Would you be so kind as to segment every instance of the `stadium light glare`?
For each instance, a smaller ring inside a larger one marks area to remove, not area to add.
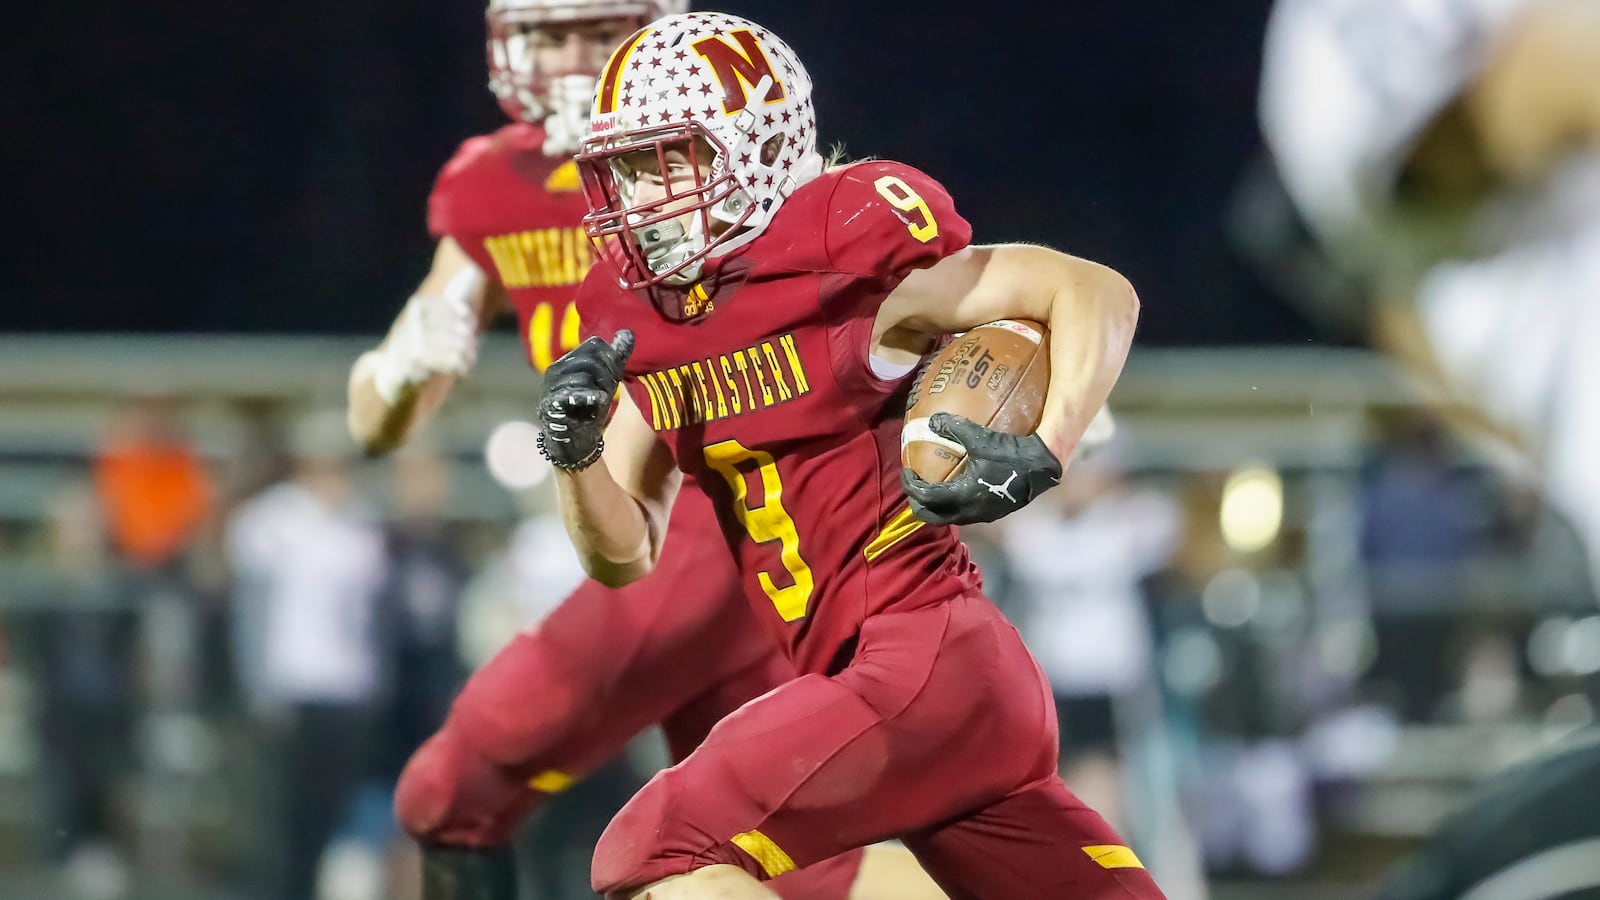
[[[1283,488],[1281,479],[1275,470],[1264,466],[1253,465],[1240,468],[1232,473],[1225,484],[1220,510],[1220,526],[1223,538],[1230,548],[1239,553],[1253,553],[1270,545],[1277,537],[1282,524],[1283,510]]]

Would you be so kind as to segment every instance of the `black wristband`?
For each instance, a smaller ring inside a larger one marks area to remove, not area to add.
[[[579,472],[585,470],[601,458],[604,448],[604,441],[603,437],[597,440],[594,448],[587,456],[574,462],[568,462],[558,458],[550,452],[546,444],[544,431],[540,430],[535,441],[539,454],[555,468],[567,472]]]

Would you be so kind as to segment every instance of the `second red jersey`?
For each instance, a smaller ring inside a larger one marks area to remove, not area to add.
[[[908,166],[876,160],[835,170],[801,187],[785,204],[760,238],[723,260],[691,291],[624,292],[610,271],[597,271],[583,284],[578,301],[586,332],[609,338],[621,327],[634,330],[637,344],[626,374],[627,389],[648,423],[670,444],[680,467],[711,497],[741,570],[746,594],[803,672],[834,672],[848,661],[864,617],[883,610],[943,602],[978,587],[977,572],[952,528],[925,525],[910,514],[900,483],[900,435],[910,376],[880,377],[868,356],[871,331],[880,304],[908,273],[966,247],[971,231],[938,183]]]
[[[590,244],[580,223],[587,210],[574,164],[568,158],[547,156],[543,151],[544,129],[533,124],[517,123],[464,142],[439,175],[429,201],[429,228],[436,238],[452,238],[488,276],[503,286],[516,310],[522,341],[531,364],[540,371],[578,343],[579,325],[573,299],[591,264]]]

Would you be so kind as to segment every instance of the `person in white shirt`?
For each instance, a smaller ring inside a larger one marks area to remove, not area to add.
[[[274,791],[280,852],[267,876],[273,900],[305,900],[313,896],[317,869],[323,851],[370,763],[367,736],[383,683],[374,615],[386,573],[383,537],[375,516],[352,489],[348,468],[354,449],[345,433],[342,415],[321,413],[306,418],[294,429],[294,474],[241,506],[226,523],[226,545],[236,584],[234,602],[239,678],[251,710],[266,735],[273,762],[280,767]]]

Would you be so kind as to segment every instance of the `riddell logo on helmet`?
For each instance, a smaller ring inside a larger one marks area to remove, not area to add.
[[[591,133],[596,134],[606,133],[614,130],[617,124],[617,117],[613,115],[611,116],[595,117],[591,119]]]

